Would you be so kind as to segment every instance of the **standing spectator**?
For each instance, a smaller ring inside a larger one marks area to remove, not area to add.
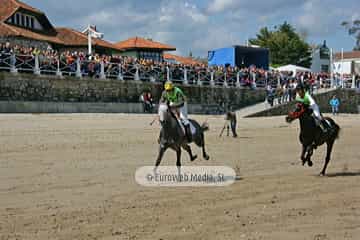
[[[12,53],[13,51],[11,47],[9,42],[7,42],[6,41],[5,46],[3,49],[3,53],[8,54]]]
[[[276,96],[278,100],[278,103],[279,105],[282,104],[283,97],[284,93],[283,89],[281,85],[279,85],[276,90]]]
[[[289,90],[289,86],[287,82],[285,84],[284,82],[282,89],[283,87],[283,98],[282,102],[285,103],[289,101],[290,95]]]
[[[236,132],[236,128],[237,122],[236,113],[230,110],[231,111],[227,111],[225,117],[225,121],[226,121],[222,130],[220,134],[220,138],[221,137],[225,129],[227,129],[227,136],[229,136],[229,129],[231,128],[232,133],[234,138],[236,138],[238,136]]]
[[[340,102],[338,98],[337,98],[335,94],[330,101],[330,104],[332,108],[332,114],[334,115],[338,115],[339,108]]]
[[[143,109],[144,113],[152,113],[154,107],[153,102],[153,98],[151,92],[151,90],[145,90],[140,97],[140,100],[143,104]]]
[[[274,90],[271,85],[268,85],[266,94],[267,98],[267,101],[270,106],[273,107],[274,103],[274,98],[275,98],[274,94]]]

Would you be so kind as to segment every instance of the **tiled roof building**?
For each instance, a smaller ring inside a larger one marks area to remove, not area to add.
[[[157,42],[151,40],[138,37],[133,37],[135,38],[130,38],[124,41],[122,41],[114,44],[120,49],[126,50],[143,49],[150,49],[166,51],[171,51],[176,50],[176,48],[172,46],[165,44]]]
[[[69,50],[79,50],[87,52],[88,40],[88,35],[70,28],[54,27],[45,14],[41,11],[17,0],[0,0],[0,43],[8,41],[18,45],[35,47],[45,49],[50,45],[54,49],[62,51]],[[177,49],[169,45],[138,37],[134,37],[114,44],[104,40],[92,38],[92,46],[96,53],[114,54],[115,53],[134,57],[159,61],[163,61],[163,55],[165,51],[173,51]]]
[[[134,37],[121,42],[115,43],[115,45],[118,49],[123,50],[123,54],[129,56],[145,59],[149,59],[157,61],[162,61],[163,57],[164,51],[175,51],[176,49],[175,47],[165,44],[150,40],[151,39],[146,39],[138,37]]]
[[[349,52],[343,52],[343,59],[353,59],[360,60],[360,51],[353,51]],[[340,60],[342,59],[342,55],[341,52],[335,54],[335,60]]]
[[[53,26],[45,14],[39,10],[21,2],[16,0],[0,0],[0,42],[9,41],[22,45],[33,46],[41,48],[45,48],[49,45],[56,49],[71,49],[75,48],[80,49],[86,49],[88,44],[87,35],[72,29],[66,28],[54,28]],[[119,51],[116,46],[109,42],[98,39],[93,39],[93,44],[96,51],[107,53],[114,51]]]
[[[167,53],[164,53],[164,60],[170,62],[178,64],[191,65],[202,65],[203,63],[199,61],[197,61],[190,57],[184,57]]]

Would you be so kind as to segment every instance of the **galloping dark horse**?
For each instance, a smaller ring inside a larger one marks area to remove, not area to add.
[[[322,129],[318,126],[317,126],[313,116],[312,115],[312,109],[301,103],[298,103],[296,109],[292,112],[290,112],[286,118],[286,121],[290,123],[291,122],[299,117],[301,130],[300,135],[300,141],[302,144],[302,149],[301,158],[303,165],[306,163],[311,167],[313,164],[311,160],[312,155],[314,150],[325,143],[327,144],[327,150],[324,167],[319,175],[324,176],[326,169],[331,157],[332,148],[335,141],[339,135],[340,129],[339,125],[336,124],[333,119],[326,117],[324,118],[331,126],[327,133],[324,133]]]
[[[181,148],[185,149],[188,153],[192,162],[198,157],[195,155],[193,155],[185,134],[180,124],[172,110],[171,111],[167,105],[161,105],[159,108],[159,112],[162,128],[160,132],[159,143],[159,151],[155,166],[157,168],[160,164],[164,154],[167,149],[170,148],[176,151],[177,159],[176,163],[177,167],[181,167]],[[197,146],[202,147],[202,151],[204,159],[208,160],[209,157],[205,150],[205,145],[204,132],[209,129],[206,123],[201,126],[194,120],[189,119],[189,120],[196,130],[192,137],[193,141]]]

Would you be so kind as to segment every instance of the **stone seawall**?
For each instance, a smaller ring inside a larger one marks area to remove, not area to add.
[[[102,107],[104,112],[142,112],[141,104],[139,104],[139,97],[144,90],[149,89],[153,94],[155,101],[159,101],[163,87],[162,83],[155,83],[136,81],[129,81],[92,79],[86,78],[80,79],[72,77],[63,77],[28,74],[13,74],[5,72],[0,72],[0,99],[1,103],[0,112],[39,112],[62,112],[66,109],[73,109],[71,112],[81,109],[81,112],[101,112]],[[259,90],[203,86],[181,86],[188,98],[191,108],[190,112],[198,113],[210,111],[209,109],[219,105],[231,105],[236,109],[263,101],[265,97],[265,90]]]
[[[332,96],[336,95],[339,99],[341,103],[339,109],[340,113],[359,113],[360,99],[360,93],[358,90],[350,89],[339,89],[320,94],[314,96],[315,101],[317,102],[320,108],[321,112],[325,113],[329,113],[332,111],[329,102]],[[248,116],[246,117],[258,117],[275,116],[286,115],[289,111],[293,110],[295,106],[295,102],[291,102],[289,103],[283,104]]]
[[[141,103],[113,103],[91,102],[52,102],[18,101],[0,101],[0,113],[143,113],[143,107]],[[211,106],[199,104],[188,104],[188,112],[191,114],[219,114],[223,112],[218,109]]]

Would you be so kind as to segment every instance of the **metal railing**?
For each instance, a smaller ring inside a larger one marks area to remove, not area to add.
[[[230,87],[238,88],[243,87],[264,88],[269,85],[275,87],[279,85],[280,81],[279,77],[268,74],[266,77],[262,75],[257,75],[251,72],[246,74],[238,70],[218,69],[197,66],[193,67],[176,65],[143,65],[135,63],[129,63],[120,59],[115,59],[114,62],[100,60],[96,61],[87,60],[85,59],[81,60],[77,57],[66,57],[62,55],[59,57],[49,57],[41,55],[22,55],[8,54],[0,53],[0,71],[8,71],[13,73],[22,72],[43,75],[71,76],[79,78],[86,77],[104,79],[114,79],[124,81],[163,82],[170,80],[176,83],[186,85]],[[355,86],[354,82],[354,78],[344,78],[340,79],[336,78],[332,80],[328,79],[324,80],[320,83],[320,87],[331,87],[338,86],[346,88],[351,88]]]

